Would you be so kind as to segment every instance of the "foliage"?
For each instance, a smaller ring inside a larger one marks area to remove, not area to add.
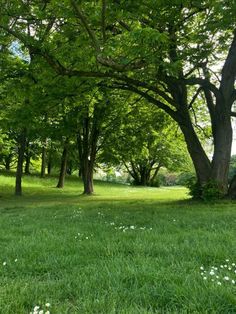
[[[220,200],[223,196],[223,195],[216,181],[212,180],[211,180],[207,182],[203,185],[200,185],[197,181],[195,177],[193,177],[188,180],[187,185],[190,191],[189,193],[193,198],[194,199],[207,201],[211,201]]]

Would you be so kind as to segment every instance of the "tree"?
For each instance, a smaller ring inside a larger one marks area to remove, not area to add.
[[[228,176],[232,139],[231,116],[236,116],[232,111],[232,106],[236,98],[235,84],[236,68],[236,29],[235,20],[236,6],[234,1],[210,0],[199,2],[184,0],[179,0],[168,2],[148,0],[136,2],[132,1],[115,1],[108,3],[104,0],[101,5],[94,1],[84,1],[82,6],[74,0],[68,1],[59,6],[54,3],[39,4],[35,1],[29,1],[26,9],[24,2],[18,3],[13,2],[10,7],[3,6],[1,29],[22,42],[29,50],[45,59],[59,74],[81,78],[96,77],[100,79],[110,79],[107,83],[110,87],[128,90],[141,96],[169,114],[178,124],[183,134],[196,171],[199,186],[203,187],[207,182],[214,181],[222,194],[226,195],[228,191]],[[194,127],[191,111],[196,106],[195,102],[200,96],[204,99],[209,115],[214,146],[213,158],[210,160],[205,151]],[[30,18],[33,36],[25,33],[25,24]],[[230,189],[231,198],[236,196],[236,190]],[[220,63],[221,70],[215,70]],[[196,93],[191,97],[193,89]],[[101,15],[96,14],[100,11]]]
[[[109,162],[114,165],[124,165],[127,171],[134,181],[134,185],[152,186],[161,167],[175,169],[186,166],[186,150],[184,142],[179,135],[177,125],[173,123],[169,117],[154,106],[150,109],[150,105],[138,98],[133,101],[129,98],[127,103],[122,105],[123,109],[119,121],[116,125],[116,131],[110,135],[108,141],[103,150],[103,162]]]

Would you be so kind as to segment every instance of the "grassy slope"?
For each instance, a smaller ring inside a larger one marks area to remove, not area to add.
[[[202,264],[207,269],[212,266],[227,265],[236,260],[236,214],[235,203],[213,204],[198,204],[187,200],[186,190],[179,188],[136,188],[125,186],[99,183],[95,186],[97,195],[90,197],[81,196],[82,186],[76,181],[71,180],[63,191],[55,188],[56,179],[41,180],[34,177],[24,179],[25,195],[21,198],[12,197],[14,178],[0,176],[0,314],[28,314],[34,306],[51,302],[51,314],[78,313],[231,313],[236,313],[236,286],[220,278],[221,286],[210,280],[213,276],[207,275],[207,280],[203,280],[199,269]],[[222,275],[228,275],[231,279],[236,276],[231,270],[227,272],[224,267]],[[124,232],[124,227],[129,228]]]

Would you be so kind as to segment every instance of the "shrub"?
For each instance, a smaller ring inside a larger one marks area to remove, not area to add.
[[[201,199],[205,201],[211,201],[221,199],[223,195],[218,186],[216,181],[212,180],[210,180],[203,185],[200,185],[194,176],[188,180],[187,187],[188,187],[190,191],[189,193],[193,198],[194,199]]]

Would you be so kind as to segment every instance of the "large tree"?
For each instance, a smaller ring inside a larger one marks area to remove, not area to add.
[[[75,0],[60,2],[41,2],[33,1],[3,1],[0,26],[3,34],[7,33],[16,38],[33,54],[43,57],[60,75],[74,76],[78,78],[93,77],[104,79],[111,78],[106,82],[110,87],[124,89],[140,95],[166,112],[176,121],[182,131],[195,168],[199,185],[203,186],[206,182],[214,181],[224,196],[228,193],[228,174],[232,140],[231,117],[236,115],[231,109],[236,98],[235,84],[236,68],[236,8],[235,1],[212,0],[198,1],[181,0],[169,1],[144,0],[136,1],[85,1],[81,4]],[[195,107],[199,97],[203,98],[209,114],[214,148],[212,159],[208,157],[196,132],[191,112]],[[230,189],[231,196],[235,198],[236,190]],[[26,26],[30,24],[31,33],[26,32]]]

